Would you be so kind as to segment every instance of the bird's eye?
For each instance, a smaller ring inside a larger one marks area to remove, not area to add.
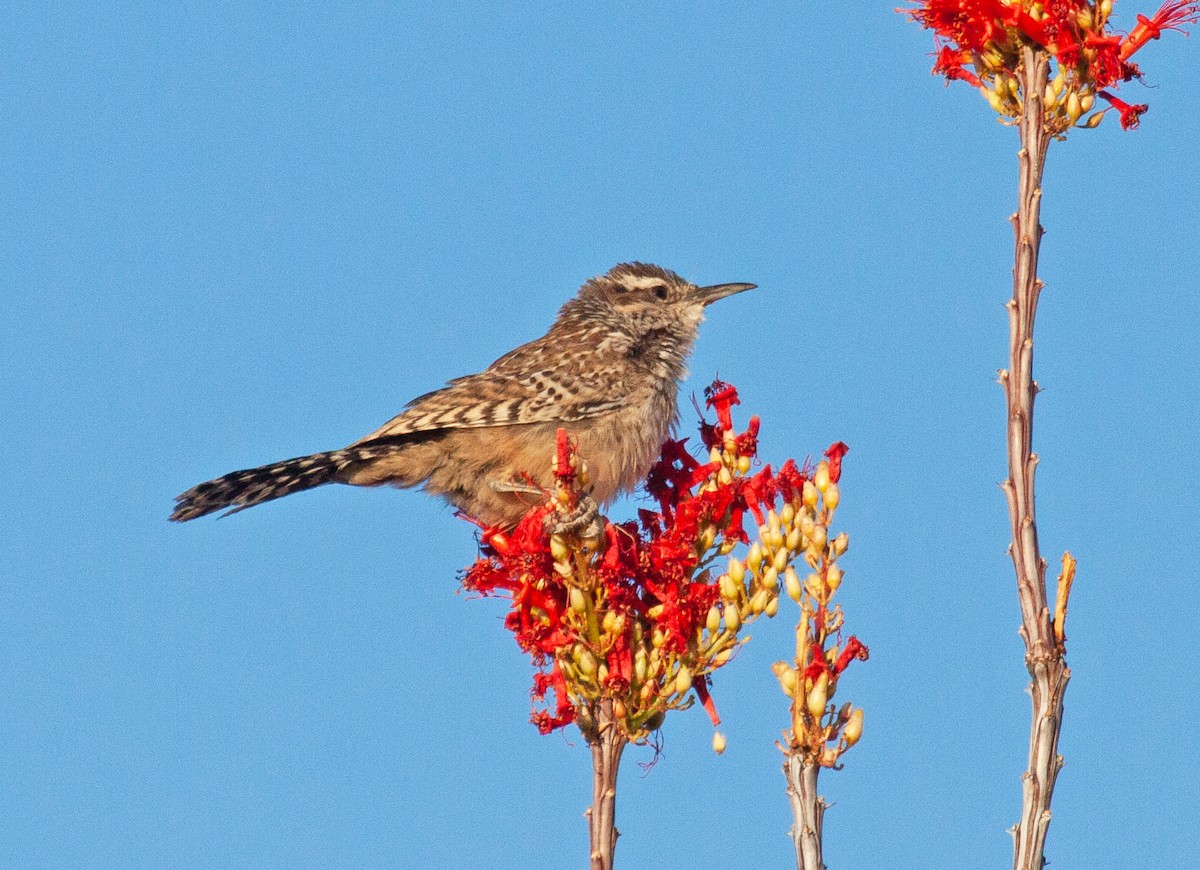
[[[668,295],[668,291],[666,287],[662,285],[658,285],[650,289],[651,291],[659,300],[665,300]]]

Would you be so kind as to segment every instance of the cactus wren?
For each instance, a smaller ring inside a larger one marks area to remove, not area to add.
[[[196,486],[179,495],[171,520],[185,521],[230,507],[230,513],[322,484],[419,486],[486,524],[511,528],[539,500],[537,487],[551,488],[550,466],[558,427],[568,428],[590,466],[591,498],[602,504],[635,487],[643,479],[678,419],[677,392],[707,304],[756,286],[745,282],[699,287],[658,266],[636,263],[621,264],[585,283],[543,337],[510,351],[481,373],[455,379],[445,387],[412,400],[398,416],[348,447],[231,473]]]

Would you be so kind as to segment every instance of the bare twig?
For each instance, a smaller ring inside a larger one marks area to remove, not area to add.
[[[999,375],[1006,394],[1008,478],[1002,485],[1010,514],[1012,541],[1010,551],[1016,574],[1026,665],[1031,677],[1032,718],[1027,772],[1023,775],[1022,816],[1014,829],[1014,870],[1043,870],[1045,839],[1051,816],[1050,806],[1055,780],[1063,761],[1057,752],[1063,709],[1063,699],[1070,672],[1065,663],[1061,619],[1057,625],[1051,619],[1045,584],[1045,561],[1039,553],[1033,488],[1038,455],[1032,452],[1033,403],[1039,388],[1032,376],[1034,319],[1042,283],[1037,276],[1038,253],[1043,230],[1040,224],[1041,183],[1050,136],[1046,128],[1043,97],[1047,86],[1050,56],[1042,49],[1024,47],[1020,72],[1023,103],[1019,124],[1020,138],[1018,211],[1012,216],[1015,238],[1013,298],[1007,303],[1010,328],[1010,366]],[[1058,608],[1065,619],[1067,583],[1060,582]]]

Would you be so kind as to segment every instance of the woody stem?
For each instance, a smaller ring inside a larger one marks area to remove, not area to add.
[[[787,791],[793,814],[793,825],[791,831],[795,852],[797,870],[825,870],[822,853],[822,827],[826,803],[817,790],[817,783],[820,766],[814,758],[808,757],[797,747],[792,747],[786,756],[783,768],[787,783]]]
[[[625,744],[625,739],[613,722],[612,700],[606,699],[600,702],[597,712],[595,731],[587,733],[586,737],[592,752],[593,766],[593,802],[587,813],[589,828],[591,870],[612,870],[616,843],[619,833],[615,826],[615,802],[618,771],[620,760]]]
[[[1041,186],[1049,138],[1044,119],[1044,96],[1049,74],[1049,56],[1043,49],[1025,47],[1019,74],[1023,104],[1019,127],[1020,136],[1018,209],[1011,219],[1015,235],[1013,298],[1007,303],[1010,331],[1010,368],[1000,373],[1007,406],[1007,478],[1002,485],[1010,517],[1012,540],[1010,552],[1015,571],[1022,622],[1020,633],[1025,645],[1025,662],[1031,677],[1032,718],[1027,771],[1022,776],[1022,812],[1014,831],[1014,870],[1043,870],[1044,846],[1051,815],[1050,806],[1056,776],[1064,761],[1057,753],[1065,690],[1070,674],[1061,644],[1055,639],[1045,582],[1045,561],[1039,552],[1033,487],[1038,456],[1031,450],[1034,400],[1039,388],[1032,376],[1034,322],[1039,294],[1043,286],[1037,275],[1038,253],[1043,230],[1040,224]]]

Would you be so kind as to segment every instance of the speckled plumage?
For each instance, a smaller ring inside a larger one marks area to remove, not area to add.
[[[234,511],[329,482],[423,488],[486,523],[511,527],[539,498],[505,488],[503,484],[529,482],[548,488],[556,431],[566,427],[589,463],[593,498],[600,504],[634,488],[643,478],[678,418],[677,394],[707,303],[754,286],[734,284],[699,287],[654,264],[628,263],[587,281],[563,309],[546,335],[506,353],[483,372],[453,380],[443,388],[413,399],[398,416],[346,448],[232,473],[198,485],[178,496],[171,520],[184,521],[227,508]]]

